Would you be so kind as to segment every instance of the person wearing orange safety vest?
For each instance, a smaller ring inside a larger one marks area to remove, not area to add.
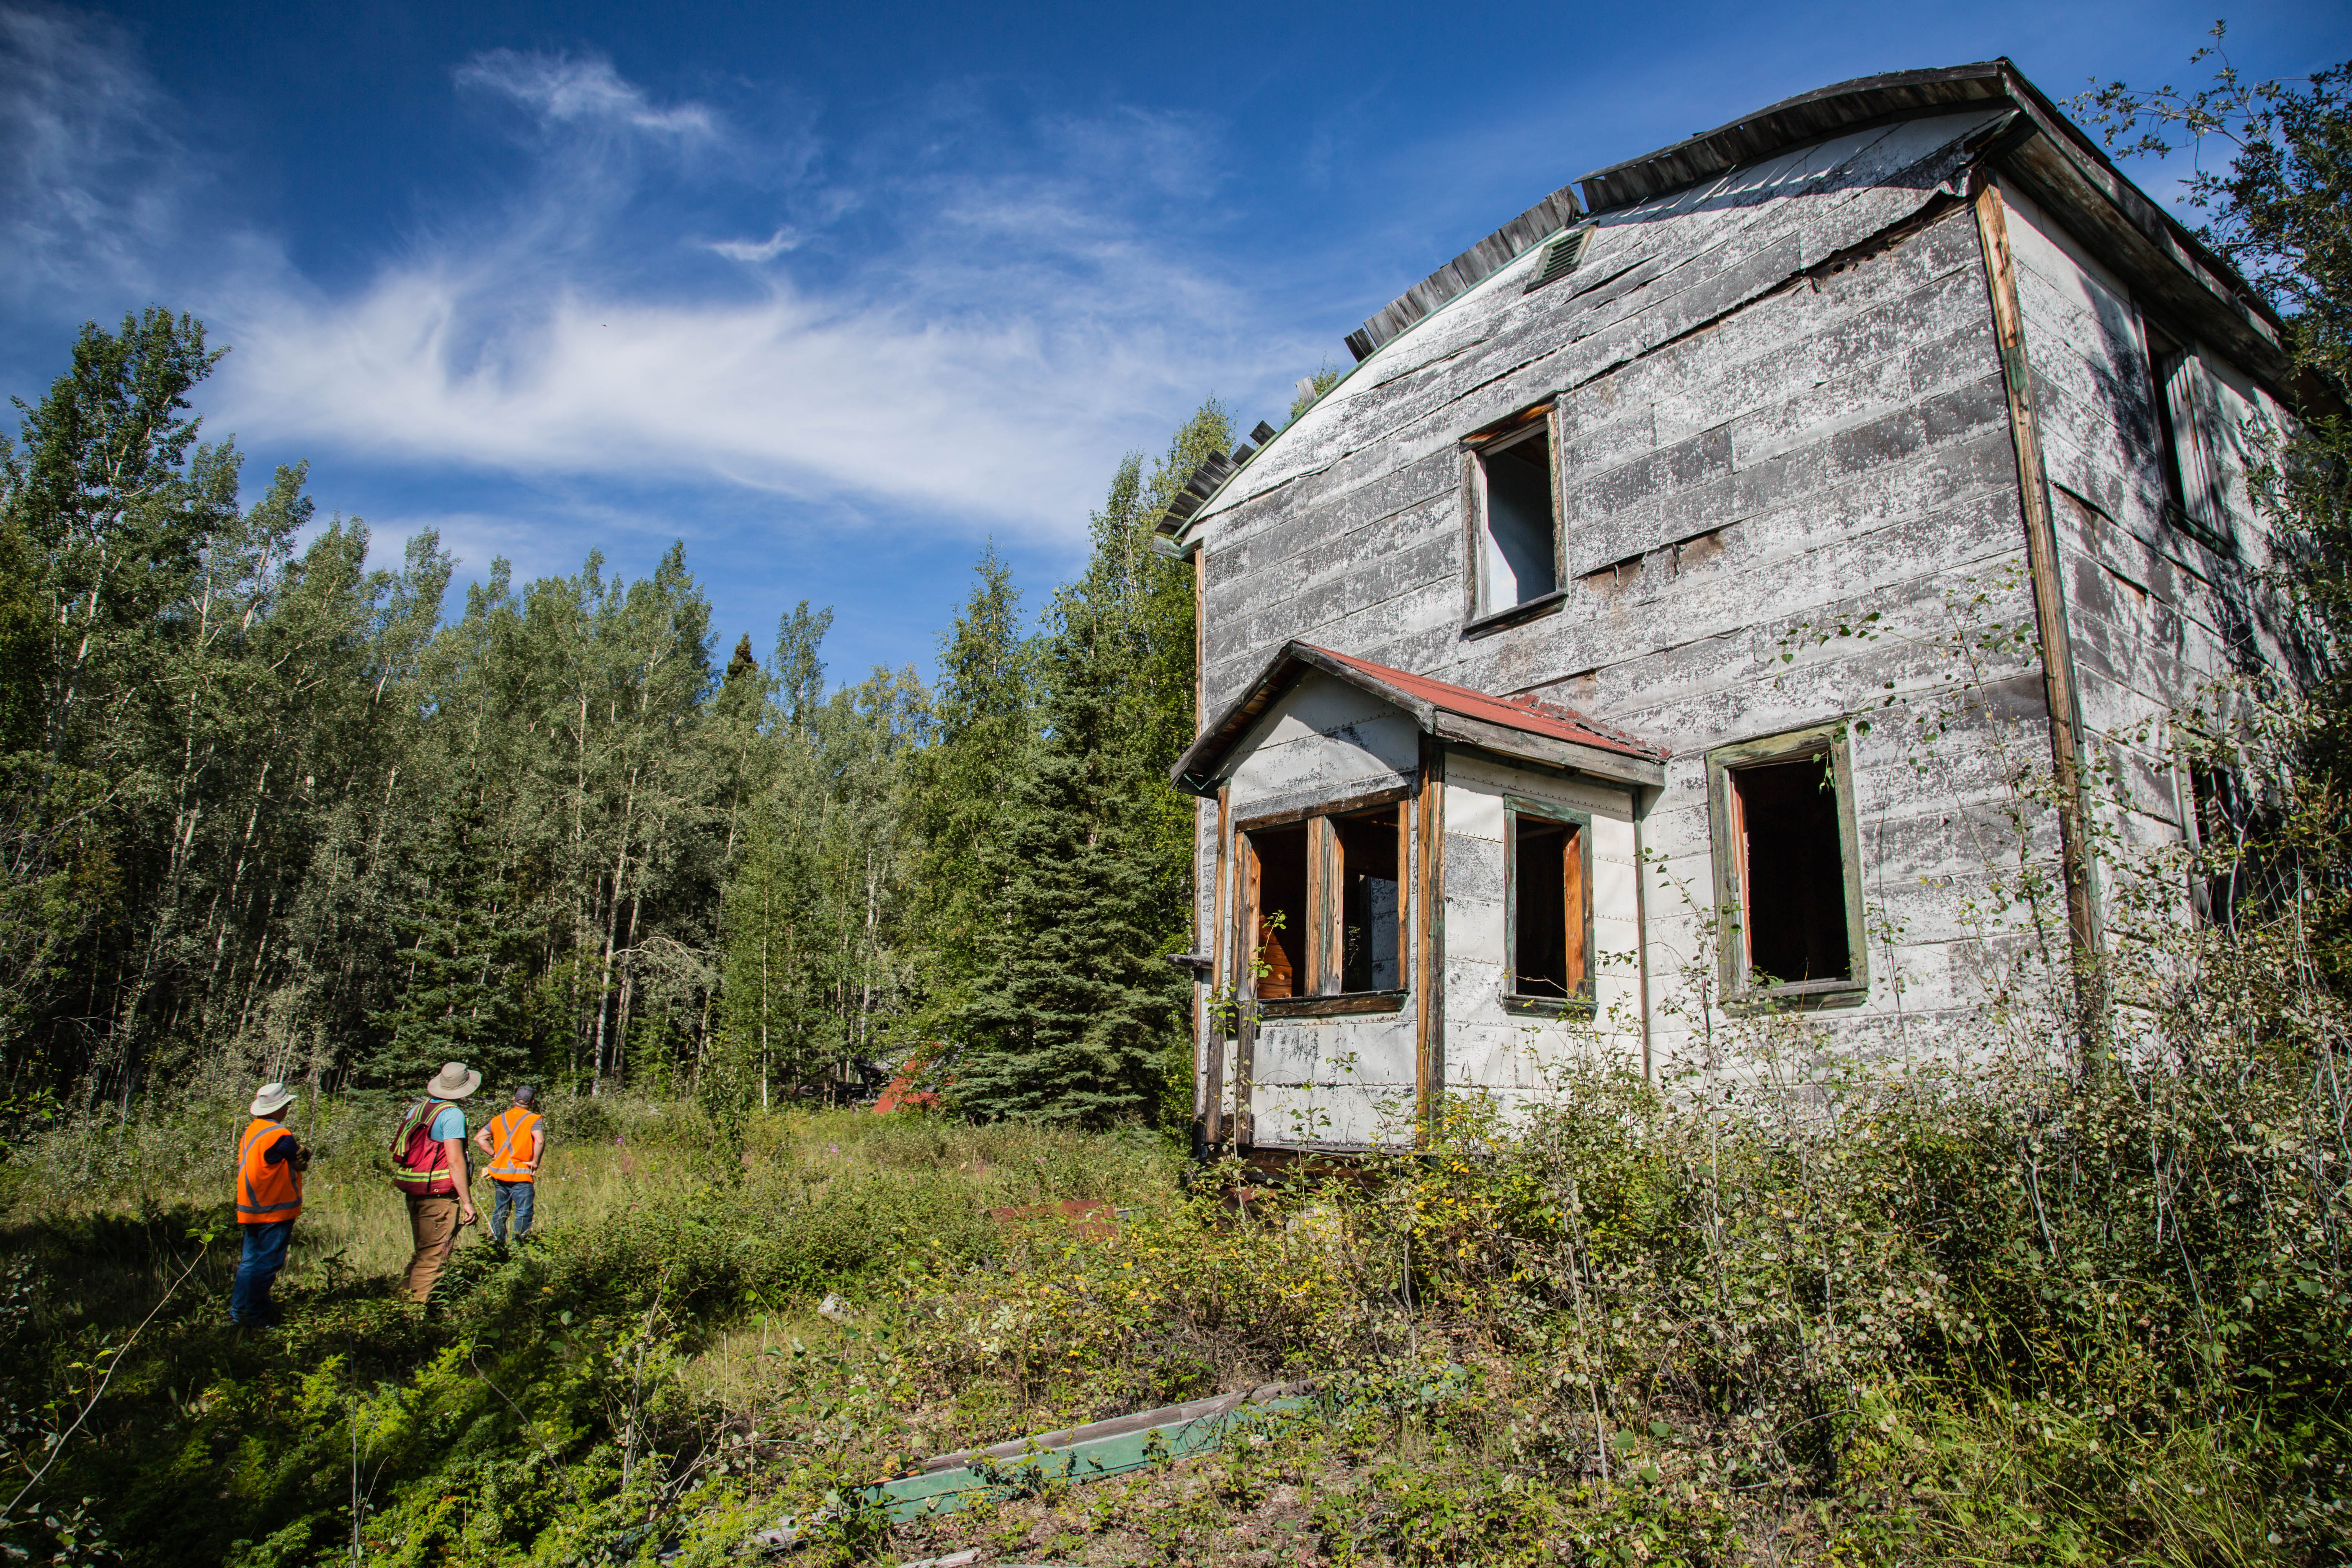
[[[231,1290],[230,1321],[252,1328],[274,1327],[278,1320],[269,1294],[276,1277],[283,1268],[294,1222],[300,1213],[303,1176],[311,1157],[283,1122],[296,1097],[283,1083],[263,1085],[250,1105],[251,1121],[238,1141],[235,1181],[235,1207],[243,1239],[243,1251]]]
[[[536,1178],[544,1151],[544,1119],[535,1111],[536,1088],[525,1083],[514,1090],[512,1106],[475,1133],[474,1142],[490,1159],[486,1173],[494,1183],[490,1234],[493,1244],[503,1251],[507,1243],[509,1211],[513,1220],[512,1240],[520,1247],[532,1225]]]
[[[459,1103],[478,1089],[482,1075],[457,1062],[448,1062],[426,1087],[425,1097],[408,1107],[392,1139],[393,1185],[406,1196],[415,1249],[398,1292],[404,1300],[424,1304],[453,1251],[459,1227],[475,1223],[464,1114]]]

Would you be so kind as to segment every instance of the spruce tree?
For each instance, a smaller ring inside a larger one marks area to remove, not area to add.
[[[1179,427],[1148,477],[1139,454],[1120,463],[1103,507],[1091,517],[1093,548],[1086,572],[1057,597],[1037,664],[1044,691],[1037,759],[1002,812],[1001,839],[984,851],[995,899],[986,968],[959,1017],[967,1049],[956,1067],[956,1100],[975,1114],[1083,1122],[1179,1121],[1189,1096],[1190,1057],[1181,1028],[1184,981],[1165,960],[1189,938],[1193,803],[1172,789],[1165,772],[1193,734],[1195,657],[1192,573],[1152,549],[1152,525],[1202,458],[1231,442],[1231,416],[1213,398]]]
[[[488,814],[470,778],[429,826],[419,854],[420,893],[392,922],[400,942],[396,1001],[372,1019],[386,1037],[366,1064],[371,1077],[394,1084],[419,1080],[448,1060],[463,1060],[493,1082],[510,1082],[532,1065],[531,1015],[516,962],[527,935],[499,894],[489,846]]]
[[[954,1101],[971,1114],[1102,1126],[1152,1118],[1159,1110],[1167,1047],[1178,1025],[1181,978],[1165,962],[1166,879],[1139,804],[1140,781],[1118,751],[1105,745],[1116,710],[1116,689],[1108,682],[1082,606],[1064,602],[1065,623],[1055,639],[1044,745],[1035,766],[1007,805],[1008,827],[995,854],[1002,879],[987,966],[961,1017],[968,1047],[955,1064]]]
[[[929,1005],[934,1017],[951,1015],[965,1002],[986,960],[983,946],[994,912],[1008,793],[1028,775],[1034,720],[1034,648],[1020,635],[1018,590],[1007,566],[992,546],[975,565],[976,581],[964,608],[940,640],[940,679],[936,693],[937,741],[919,758],[909,799],[918,843],[918,918],[928,954]]]

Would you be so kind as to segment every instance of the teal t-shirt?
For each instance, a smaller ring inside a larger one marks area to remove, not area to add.
[[[465,1119],[461,1109],[455,1105],[446,1105],[435,1114],[431,1126],[431,1135],[435,1140],[464,1139],[467,1131]]]

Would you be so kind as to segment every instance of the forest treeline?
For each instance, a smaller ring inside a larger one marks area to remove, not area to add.
[[[357,518],[317,519],[302,467],[283,468],[247,502],[234,444],[204,440],[193,398],[221,355],[198,320],[152,308],[111,332],[93,323],[0,458],[0,1032],[15,1107],[129,1108],[144,1090],[284,1077],[333,1089],[412,1083],[447,1058],[596,1092],[619,1085],[698,1095],[724,1124],[780,1099],[832,1097],[932,1040],[957,1047],[957,1091],[971,1109],[1102,1123],[1158,1117],[1179,1067],[1181,974],[1164,961],[1186,938],[1191,810],[1163,772],[1191,733],[1194,655],[1191,571],[1150,549],[1150,522],[1204,454],[1233,442],[1226,410],[1209,400],[1153,461],[1129,456],[1095,514],[1087,566],[1034,614],[992,550],[940,646],[935,684],[910,667],[832,682],[823,649],[834,612],[802,602],[781,616],[772,645],[722,647],[681,544],[646,578],[627,582],[592,552],[575,574],[518,584],[503,559],[446,607],[457,561],[430,531],[412,537],[397,571],[369,567],[370,532]]]

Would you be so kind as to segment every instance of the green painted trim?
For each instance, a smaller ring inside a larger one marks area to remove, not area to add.
[[[1511,1015],[1556,1019],[1571,1019],[1589,1022],[1597,1015],[1596,1003],[1590,997],[1568,999],[1525,996],[1506,993],[1501,999],[1505,1010]],[[1586,984],[1590,988],[1591,982],[1589,975]]]
[[[1842,719],[1792,731],[1717,748],[1706,753],[1710,833],[1718,927],[1719,968],[1725,1009],[1735,1014],[1853,1005],[1865,1001],[1869,984],[1868,952],[1864,929],[1859,830],[1854,809],[1848,720]],[[1759,986],[1752,983],[1746,940],[1738,916],[1742,900],[1734,868],[1738,858],[1730,839],[1729,774],[1745,766],[1797,760],[1826,752],[1830,758],[1837,808],[1851,975],[1845,979]]]

